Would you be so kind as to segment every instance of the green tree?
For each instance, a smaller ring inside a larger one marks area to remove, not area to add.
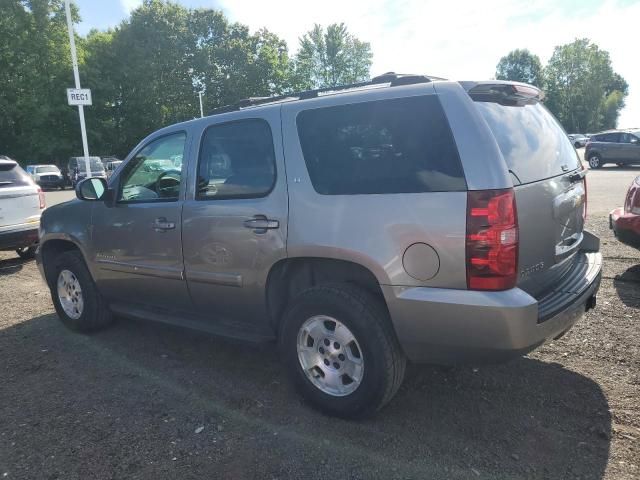
[[[517,49],[510,52],[505,56],[501,58],[496,68],[496,79],[503,80],[508,80],[522,82],[538,86],[542,86],[542,68],[540,60],[538,56],[533,54],[527,49]]]
[[[221,12],[209,9],[187,9],[174,3],[158,0],[145,0],[141,6],[132,12],[130,18],[110,32],[90,32],[84,45],[86,51],[82,74],[93,89],[94,105],[88,116],[89,141],[94,151],[124,155],[147,134],[163,126],[200,116],[198,91],[204,91],[203,102],[205,111],[252,96],[266,96],[281,93],[289,86],[289,61],[285,42],[264,28],[252,35],[246,26],[228,21]]]
[[[63,0],[0,0],[0,29],[2,36],[0,43],[0,152],[17,159],[22,163],[49,162],[69,156],[80,149],[80,134],[77,109],[67,106],[65,89],[74,85]],[[79,20],[77,10],[72,7],[72,14],[75,20]]]
[[[572,43],[556,47],[550,60],[544,71],[547,98],[546,104],[561,122],[567,131],[574,132],[596,131],[615,127],[619,113],[623,107],[628,88],[626,81],[612,69],[609,54],[587,39],[577,39]]]
[[[344,23],[329,25],[325,31],[323,27],[317,24],[308,32],[300,38],[300,48],[294,60],[294,70],[293,83],[295,88],[302,89],[329,87],[357,82],[366,81],[369,77],[369,73],[372,62],[372,54],[370,44],[359,40],[349,33]]]

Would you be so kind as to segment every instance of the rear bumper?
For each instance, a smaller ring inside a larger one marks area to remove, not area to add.
[[[519,288],[497,292],[489,292],[418,287],[397,287],[387,286],[383,289],[398,338],[408,358],[415,362],[453,365],[463,363],[500,361],[529,352],[548,339],[556,338],[568,331],[584,312],[595,305],[595,297],[600,285],[602,257],[599,252],[580,252],[575,275],[560,284],[543,298],[538,300]],[[565,290],[568,285],[573,291]]]
[[[625,213],[622,207],[612,211],[609,216],[609,224],[615,235],[621,242],[636,248],[640,248],[640,216],[632,213]]]
[[[0,250],[12,250],[36,244],[38,241],[38,226],[28,225],[27,227],[19,228],[14,230],[0,231]]]

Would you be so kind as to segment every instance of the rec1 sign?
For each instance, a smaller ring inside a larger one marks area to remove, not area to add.
[[[67,90],[68,104],[73,106],[78,105],[92,105],[91,89],[75,89],[69,88]]]

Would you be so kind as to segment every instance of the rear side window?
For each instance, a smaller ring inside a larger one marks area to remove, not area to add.
[[[580,164],[578,157],[570,141],[557,121],[547,109],[539,102],[519,106],[503,105],[492,102],[475,101],[477,107],[487,122],[496,140],[510,171],[523,183],[529,183],[553,177],[578,168]]]
[[[5,163],[0,160],[0,188],[23,186],[28,186],[32,185],[30,178],[17,164],[10,162]]]
[[[344,105],[302,111],[297,118],[297,127],[305,162],[314,188],[319,194],[332,195],[409,193],[466,190],[466,184],[455,144],[446,117],[436,96],[431,95]]]
[[[276,178],[275,158],[272,133],[268,123],[260,119],[248,119],[209,127],[204,133],[199,157],[196,198],[200,200],[210,199],[253,198],[266,196],[273,188]]]

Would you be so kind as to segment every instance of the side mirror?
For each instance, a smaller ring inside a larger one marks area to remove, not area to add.
[[[107,183],[105,179],[100,177],[91,177],[80,181],[76,186],[76,197],[81,200],[92,201],[101,200],[107,190]]]
[[[633,144],[637,145],[640,144],[639,140],[637,140],[639,139],[634,137],[630,139],[630,143]]]

